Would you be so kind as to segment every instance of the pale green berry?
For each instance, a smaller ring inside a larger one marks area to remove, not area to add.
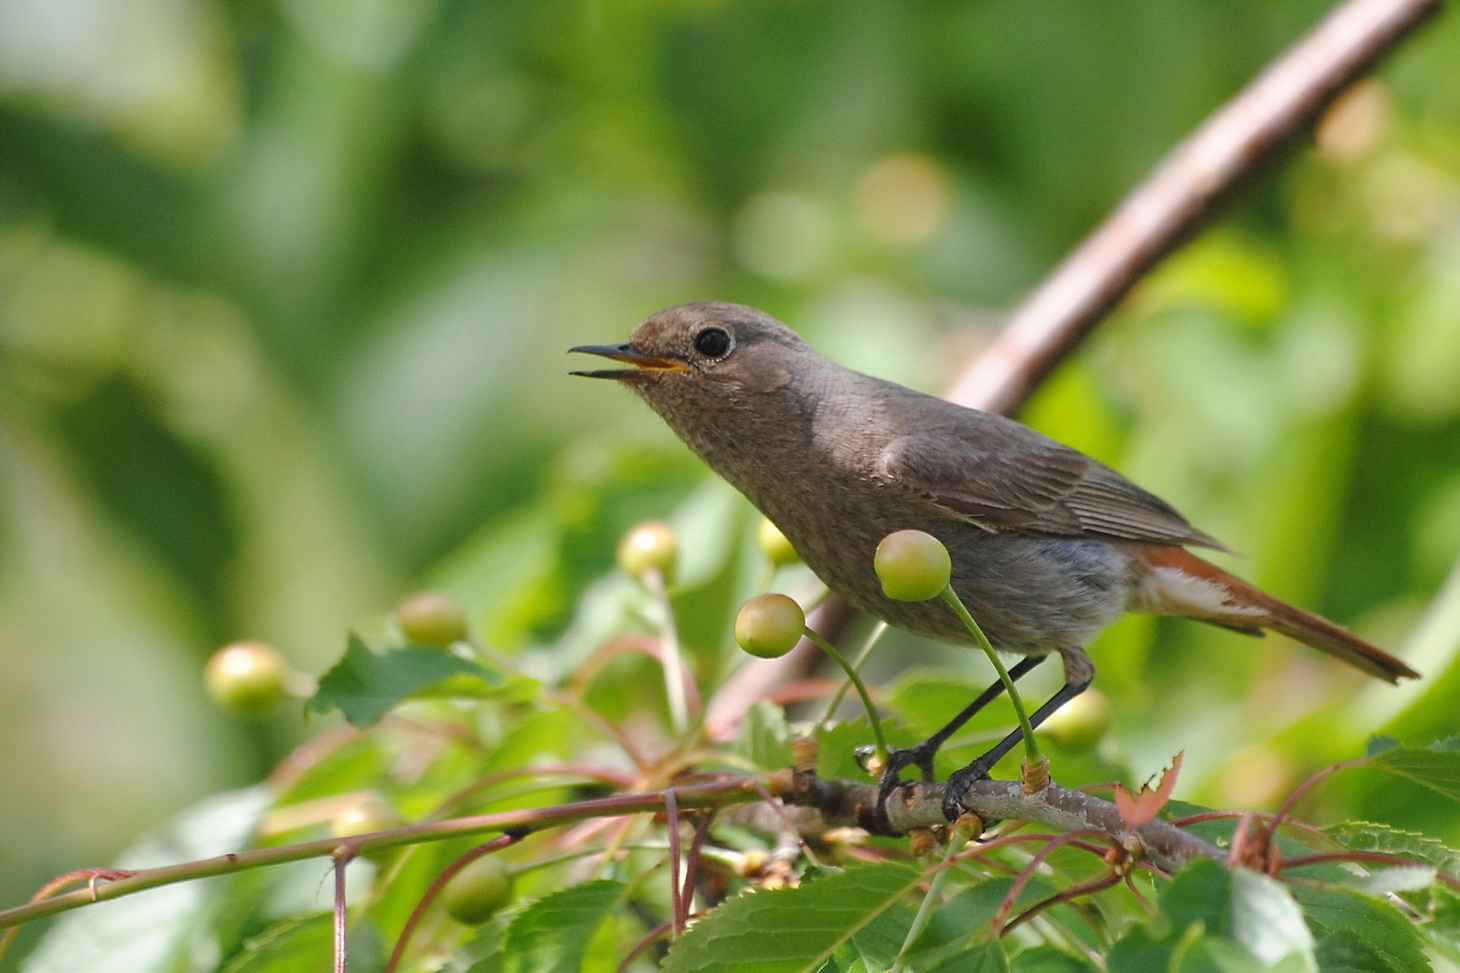
[[[635,578],[641,578],[650,570],[657,570],[667,582],[672,576],[677,556],[677,537],[672,527],[661,521],[646,521],[635,526],[624,535],[617,549],[616,560],[619,567],[626,573]]]
[[[465,608],[455,597],[438,592],[425,591],[412,594],[402,599],[395,607],[396,619],[402,634],[409,643],[444,648],[467,638],[469,631]]]
[[[442,891],[442,898],[447,912],[458,921],[470,925],[476,925],[484,922],[511,902],[513,896],[512,877],[505,865],[494,855],[487,855],[473,861],[451,878]]]
[[[805,613],[796,601],[783,594],[770,593],[751,598],[740,610],[735,621],[734,632],[737,643],[747,653],[763,658],[774,658],[782,656],[791,651],[803,636],[805,625]]]
[[[932,535],[916,530],[901,530],[888,535],[880,542],[875,552],[874,567],[887,597],[901,601],[925,601],[938,597],[948,585],[951,574],[951,558],[944,544]]]
[[[763,518],[757,531],[757,543],[763,553],[774,567],[782,567],[796,563],[800,560],[798,553],[778,527],[767,518]]]
[[[225,646],[214,653],[206,665],[204,675],[205,688],[211,698],[223,707],[249,713],[262,712],[279,702],[287,693],[288,668],[281,654],[271,646],[257,641],[239,641]]]

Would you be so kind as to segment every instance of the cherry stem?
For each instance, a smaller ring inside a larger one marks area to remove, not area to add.
[[[995,669],[1008,695],[1015,712],[1021,730],[1026,756],[1026,766],[1036,767],[1043,762],[1023,701],[1005,667],[985,634],[949,584],[942,590],[941,597],[955,611]]]
[[[834,646],[809,627],[804,627],[804,635],[819,647],[841,667],[859,694],[867,713],[876,741],[876,759],[879,766],[885,765],[888,749],[881,723],[868,691],[858,672]]]

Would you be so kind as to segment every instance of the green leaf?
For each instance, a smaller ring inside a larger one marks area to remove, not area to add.
[[[1399,830],[1382,824],[1363,822],[1347,822],[1325,829],[1325,833],[1346,847],[1356,851],[1377,852],[1401,856],[1417,863],[1424,863],[1454,875],[1460,875],[1460,854],[1437,840],[1418,833]]]
[[[1377,735],[1370,738],[1366,743],[1366,756],[1370,758],[1378,757],[1387,752],[1402,746],[1402,742],[1393,737],[1384,735]]]
[[[1316,955],[1324,973],[1406,973],[1429,968],[1420,935],[1414,925],[1385,900],[1343,888],[1307,888],[1299,886],[1293,890],[1317,939]]]
[[[71,973],[78,970],[165,970],[175,968],[192,950],[192,942],[219,907],[225,876],[169,885],[142,894],[95,904],[61,917],[26,962],[27,973]],[[252,838],[260,818],[272,798],[263,787],[218,794],[181,813],[166,832],[144,840],[118,858],[118,867],[138,869],[216,856],[245,847]]]
[[[1272,965],[1290,955],[1311,956],[1314,945],[1313,935],[1304,921],[1302,912],[1287,887],[1266,875],[1247,869],[1239,868],[1232,871],[1230,920],[1224,931],[1228,936],[1245,947],[1259,959]]]
[[[851,866],[844,871],[820,876],[796,888],[772,891],[751,889],[730,900],[694,924],[670,950],[662,968],[665,973],[704,973],[733,970],[737,973],[786,973],[815,971],[844,943],[900,901],[921,881],[922,870],[904,863]]]
[[[576,885],[544,897],[521,911],[507,929],[505,951],[507,958],[506,969],[512,973],[574,973],[579,970],[595,932],[619,906],[628,888],[623,883],[609,880],[598,880]]]
[[[1024,951],[1013,957],[1010,968],[1015,973],[1095,973],[1097,968],[1084,958],[1070,955],[1048,946],[1039,946]]]
[[[1283,969],[1317,970],[1313,938],[1299,907],[1285,886],[1262,874],[1241,868],[1229,870],[1215,861],[1197,861],[1180,873],[1159,899],[1161,911],[1142,930],[1119,941],[1110,953],[1110,971],[1164,969],[1182,955],[1188,936],[1201,936],[1192,929],[1204,930],[1204,938],[1219,939],[1240,948],[1241,954],[1224,947],[1201,947],[1205,959],[1191,969],[1229,969],[1233,956],[1245,955],[1268,968],[1280,964]]]
[[[333,955],[333,915],[329,912],[305,918],[282,921],[247,941],[241,952],[223,968],[222,973],[289,973],[296,970],[325,968],[330,965]],[[351,968],[359,966],[356,958],[351,955]]]
[[[1444,885],[1431,892],[1430,914],[1429,919],[1418,927],[1421,934],[1442,954],[1454,963],[1460,963],[1460,896]]]
[[[739,724],[735,746],[735,751],[759,769],[768,771],[788,767],[791,762],[791,742],[794,735],[787,722],[783,708],[766,701],[758,701],[751,706]]]
[[[337,707],[351,724],[361,728],[373,725],[393,706],[405,699],[455,676],[473,676],[491,685],[500,685],[500,676],[477,664],[435,648],[411,647],[379,653],[372,652],[357,636],[351,634],[345,656],[321,678],[317,692],[305,705],[308,710],[324,712]]]
[[[818,743],[817,773],[825,779],[844,779],[870,781],[870,777],[857,761],[856,752],[859,747],[873,744],[875,737],[867,720],[860,716],[849,721],[816,728],[815,737]],[[909,746],[917,742],[920,737],[909,727],[884,721],[883,727],[890,746]],[[906,771],[904,779],[914,779],[915,771]]]
[[[992,939],[969,949],[960,955],[952,957],[932,969],[929,973],[1007,973],[1010,969],[1009,961],[1001,940]]]
[[[880,973],[890,968],[901,950],[915,914],[910,906],[900,903],[899,906],[882,913],[834,952],[837,968],[845,973]]]
[[[1384,895],[1392,892],[1411,891],[1420,891],[1430,888],[1437,878],[1437,870],[1430,866],[1410,866],[1383,868],[1374,870],[1361,878],[1357,886],[1360,891],[1373,895]]]
[[[1460,737],[1451,737],[1431,744],[1427,747],[1389,747],[1377,754],[1372,754],[1374,744],[1370,744],[1371,758],[1369,762],[1371,766],[1383,768],[1453,801],[1460,801]]]
[[[460,947],[444,967],[444,973],[503,973],[507,963],[506,944],[506,929],[516,913],[500,913],[478,928],[475,936]]]

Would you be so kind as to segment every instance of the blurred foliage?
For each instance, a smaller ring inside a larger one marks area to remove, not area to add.
[[[224,640],[261,637],[316,674],[342,653],[347,628],[370,631],[397,594],[426,580],[460,595],[483,633],[540,679],[564,679],[610,633],[626,580],[611,574],[613,547],[628,524],[655,515],[681,527],[681,633],[705,687],[725,675],[729,610],[758,574],[745,505],[714,483],[632,397],[564,377],[568,345],[620,340],[646,312],[708,296],[765,306],[841,362],[929,389],[949,379],[1009,308],[1152,163],[1327,8],[1315,0],[1144,0],[930,3],[883,0],[500,2],[453,0],[0,0],[0,836],[0,895],[16,902],[56,872],[109,860],[133,836],[199,796],[259,779],[305,732],[296,709],[250,723],[211,711],[199,687],[206,656]],[[1027,420],[1122,469],[1246,555],[1233,569],[1402,653],[1428,678],[1398,691],[1369,684],[1296,646],[1149,618],[1126,619],[1092,648],[1115,718],[1098,763],[1140,779],[1187,750],[1181,795],[1219,805],[1270,805],[1316,764],[1351,756],[1380,728],[1417,744],[1453,731],[1460,704],[1460,579],[1460,30],[1443,17],[1326,117],[1316,140],[1150,279],[1029,407]],[[1455,841],[1453,807],[1355,774],[1315,796],[1314,817],[1371,816]],[[659,703],[649,662],[625,657],[592,703],[616,720]],[[873,665],[885,682],[915,660],[974,684],[985,674],[957,652],[889,638]]]

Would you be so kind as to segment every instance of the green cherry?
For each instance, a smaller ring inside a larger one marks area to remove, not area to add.
[[[874,567],[887,597],[900,601],[925,601],[938,597],[947,586],[951,575],[951,558],[944,544],[932,535],[916,530],[901,530],[888,535],[880,542],[875,552]]]
[[[751,598],[739,611],[734,626],[735,638],[740,647],[749,654],[763,658],[775,658],[785,655],[800,641],[805,629],[805,614],[797,602],[784,594],[770,593]]]

